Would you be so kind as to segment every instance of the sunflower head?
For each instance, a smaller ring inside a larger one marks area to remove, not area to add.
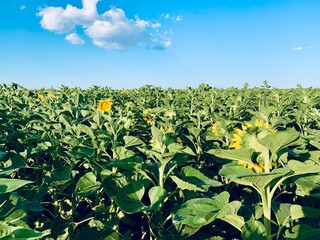
[[[100,100],[98,104],[98,110],[103,113],[106,111],[110,111],[112,106],[112,103],[110,99],[106,99],[104,100]]]
[[[242,124],[240,128],[234,128],[233,131],[231,141],[231,145],[230,143],[229,148],[234,149],[241,149],[245,143],[247,139],[251,136],[255,134],[259,139],[263,137],[269,132],[271,131],[275,131],[271,125],[270,125],[265,121],[259,119],[255,119],[257,120],[250,122],[246,122]]]
[[[219,136],[218,127],[218,123],[217,122],[213,124],[211,128],[212,133],[217,136]]]
[[[43,100],[44,99],[44,95],[40,93],[37,94],[38,99]]]
[[[130,102],[126,102],[124,105],[127,107],[132,107],[134,105],[132,101],[128,101]]]

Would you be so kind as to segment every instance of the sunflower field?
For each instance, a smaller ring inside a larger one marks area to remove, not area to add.
[[[99,240],[120,239],[196,239],[200,240],[241,239],[263,240],[280,239],[318,239],[320,233],[320,88],[308,88],[278,89],[268,86],[218,89],[202,83],[198,88],[168,89],[147,85],[138,89],[120,90],[94,86],[86,90],[62,86],[58,88],[30,90],[16,84],[1,84],[0,89],[0,239],[77,239]]]

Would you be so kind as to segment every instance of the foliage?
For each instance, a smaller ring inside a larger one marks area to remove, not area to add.
[[[276,89],[265,83],[263,88],[219,89],[203,84],[194,89],[163,89],[147,85],[139,89],[125,90],[115,90],[94,86],[86,90],[62,86],[58,89],[44,89],[28,90],[16,84],[0,86],[0,239],[228,239],[316,239],[320,230],[320,110],[320,90],[312,88]]]

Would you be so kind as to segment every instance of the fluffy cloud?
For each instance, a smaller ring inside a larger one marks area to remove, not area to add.
[[[27,7],[25,5],[21,5],[20,8],[20,10],[25,10]]]
[[[66,35],[65,39],[71,43],[77,45],[81,45],[85,43],[85,41],[76,33],[71,33],[67,35]]]
[[[110,49],[122,49],[143,46],[149,48],[154,48],[153,46],[163,45],[163,49],[171,45],[170,39],[164,39],[157,29],[161,27],[161,24],[157,22],[154,23],[146,20],[142,20],[137,16],[133,19],[129,19],[125,14],[125,12],[121,9],[113,7],[109,10],[101,14],[98,14],[97,7],[98,0],[82,0],[83,8],[80,9],[71,5],[67,5],[65,9],[61,7],[47,7],[39,10],[37,14],[41,19],[40,23],[42,28],[60,34],[68,34],[65,39],[69,41],[73,44],[84,44],[84,40],[80,38],[78,34],[74,33],[78,28],[82,28],[87,36],[92,39],[92,42],[97,46]]]
[[[98,0],[82,0],[83,7],[84,8],[80,9],[68,4],[66,8],[58,7],[47,7],[40,10],[37,15],[42,18],[40,22],[41,25],[44,29],[58,33],[67,33],[71,31],[78,25],[84,27],[90,26],[99,16],[98,16],[96,4],[97,4]]]
[[[148,26],[148,22],[139,19],[135,21],[128,19],[125,15],[124,11],[120,9],[114,8],[103,14],[101,20],[94,21],[92,25],[86,29],[86,32],[89,37],[93,39],[93,43],[97,45],[97,46],[114,49],[123,49],[129,47],[136,47],[142,44],[145,40],[145,36],[144,34],[146,26]]]

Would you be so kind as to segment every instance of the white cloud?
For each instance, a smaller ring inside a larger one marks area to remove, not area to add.
[[[158,28],[160,28],[162,25],[158,22],[154,23],[151,23],[150,26],[155,29]]]
[[[170,19],[174,21],[178,21],[177,22],[182,20],[182,16],[181,15],[177,16],[173,16],[168,13],[163,13],[162,12],[161,17],[165,19]]]
[[[162,13],[161,16],[162,18],[169,19],[170,17],[169,13]]]
[[[313,45],[310,45],[306,46],[297,46],[293,47],[293,50],[298,51],[302,51],[302,50],[314,48],[314,46]]]
[[[71,43],[77,45],[81,45],[85,43],[85,41],[76,33],[71,33],[67,35],[66,35],[65,39]]]
[[[84,8],[80,9],[68,4],[66,8],[58,7],[47,7],[40,10],[37,15],[42,17],[40,23],[43,28],[58,33],[67,33],[71,31],[78,25],[85,27],[89,26],[98,16],[96,4],[97,4],[98,0],[82,0],[83,7]]]
[[[177,16],[175,20],[177,21],[181,21],[182,20],[182,16]]]
[[[304,49],[303,47],[299,46],[295,46],[293,49],[296,51],[300,51]]]
[[[145,29],[148,24],[146,21],[139,19],[135,21],[133,20],[129,20],[125,15],[124,11],[116,8],[112,8],[112,9],[104,13],[102,20],[96,20],[90,27],[86,29],[86,32],[89,37],[93,39],[93,43],[98,46],[107,48],[116,49],[122,49],[130,47],[136,47],[140,45],[144,42],[144,33]]]
[[[314,47],[313,45],[308,45],[310,46],[306,46],[305,49],[315,48]]]
[[[27,7],[25,5],[21,5],[20,8],[20,10],[25,10]]]
[[[75,28],[76,24],[70,19],[66,17],[65,16],[65,11],[63,8],[59,7],[46,7],[48,8],[41,9],[39,13],[38,12],[38,16],[42,17],[41,22],[40,20],[41,27],[47,30],[55,32],[59,34],[63,33],[67,33],[71,31]]]
[[[137,16],[133,19],[129,19],[122,9],[113,7],[109,10],[101,14],[98,14],[97,7],[98,0],[82,0],[83,8],[80,9],[68,4],[66,8],[58,7],[48,7],[40,9],[37,14],[41,19],[40,23],[42,28],[60,34],[68,34],[65,39],[74,44],[82,44],[85,42],[76,33],[72,33],[78,28],[82,28],[87,36],[91,38],[93,43],[97,46],[112,49],[122,49],[143,46],[150,48],[149,44],[158,45],[162,45],[167,48],[170,45],[165,43],[160,36],[157,37],[158,43],[151,40],[152,36],[160,34],[157,29],[161,27],[160,23],[141,19]]]

